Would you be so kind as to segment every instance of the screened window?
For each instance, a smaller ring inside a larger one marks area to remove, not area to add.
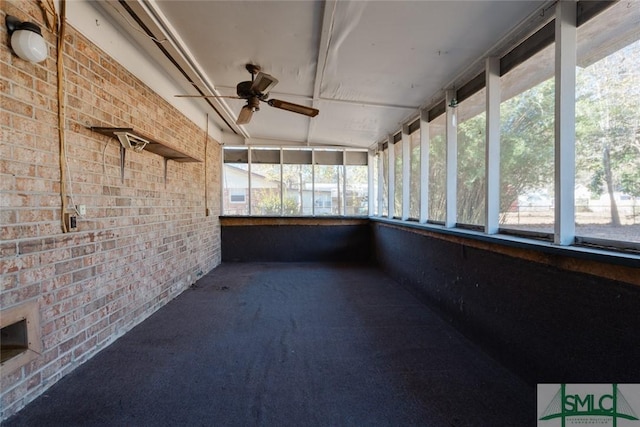
[[[403,143],[400,138],[392,147],[394,151],[394,186],[395,190],[394,195],[394,216],[398,218],[402,216],[403,202],[402,204],[403,190],[403,155],[402,151]]]
[[[269,216],[282,214],[281,168],[280,159],[280,149],[263,149],[251,148],[251,214]]]
[[[445,136],[446,124],[446,118],[443,113],[429,123],[429,132],[430,136],[429,153],[429,210],[428,219],[433,222],[442,223],[445,221],[446,211],[446,140]]]
[[[500,108],[501,131],[500,146],[500,165],[501,179],[500,198],[501,226],[505,228],[548,233],[554,233],[554,121],[555,117],[554,108],[554,44],[551,44],[501,77],[501,94],[502,98]]]
[[[224,164],[224,174],[223,215],[291,216],[324,215],[367,215],[369,199],[368,154],[365,150],[296,148],[248,148],[225,147],[223,152]]]
[[[344,181],[343,152],[331,150],[316,150],[314,160],[314,215],[342,215],[344,203]]]
[[[383,163],[382,168],[383,169],[382,174],[382,216],[388,217],[389,213],[389,152],[388,146],[383,149],[382,154]]]
[[[485,105],[486,90],[482,89],[458,104],[457,111],[457,153],[458,167],[457,190],[457,222],[462,224],[485,225],[485,174],[486,122]]]
[[[313,183],[312,150],[308,149],[284,149],[282,153],[283,157],[283,173],[282,177],[283,191],[283,215],[288,216],[313,215]]]
[[[578,49],[576,83],[576,178],[575,200],[576,234],[585,237],[640,242],[640,31],[637,23],[640,12],[640,2],[619,2],[580,27],[578,31]]]
[[[225,202],[223,208],[223,215],[249,215],[249,205],[246,196],[248,194],[249,186],[248,157],[248,150],[246,149],[224,149],[224,156],[223,196]],[[239,200],[239,195],[243,195],[243,201]]]
[[[359,216],[368,215],[368,197],[369,193],[368,188],[368,154],[365,152],[353,152],[345,151],[345,207],[347,216]]]
[[[410,204],[409,209],[409,215],[410,219],[418,220],[420,213],[420,154],[420,128],[411,133],[409,137],[410,147],[410,196],[409,200]]]
[[[554,33],[559,24],[541,14],[540,29],[516,46],[504,46],[506,54],[500,57],[499,105],[491,105],[492,109],[500,107],[499,150],[487,146],[487,102],[497,102],[497,98],[488,99],[484,73],[464,83],[455,93],[460,98],[456,107],[447,107],[443,99],[420,115],[428,114],[428,155],[421,156],[419,120],[402,126],[410,135],[401,142],[395,135],[381,153],[382,217],[392,210],[397,218],[409,212],[408,218],[424,220],[425,213],[420,211],[420,194],[428,195],[427,222],[445,225],[447,201],[456,203],[456,226],[463,228],[486,226],[487,233],[499,232],[549,240],[561,245],[591,245],[637,251],[640,247],[640,25],[640,2],[591,2],[575,2],[577,14],[575,165],[569,162],[571,155],[556,163],[556,153],[572,144],[573,140],[555,140],[571,136],[563,133],[556,135],[556,126],[561,124],[566,131],[566,109],[556,112],[556,54],[563,58],[574,52],[556,52]],[[453,195],[447,189],[446,111],[451,111],[457,139],[455,200],[446,200]],[[572,173],[575,166],[575,200],[562,199],[560,206],[555,206],[555,191],[567,184],[566,171]],[[491,183],[487,183],[487,157],[492,163],[499,161],[499,174],[491,174]],[[570,219],[565,222],[567,211],[573,212],[575,207],[575,237]],[[485,219],[487,212],[494,216],[499,205],[499,228],[495,229],[496,218]],[[409,157],[404,157],[402,143],[409,143]],[[565,22],[558,27],[572,31],[572,25]],[[428,173],[428,180],[420,178],[421,169]],[[495,75],[491,74],[491,88],[496,88]],[[564,49],[574,49],[570,39]],[[392,167],[395,172],[389,183],[389,171]],[[428,159],[428,165],[420,165],[421,158]],[[556,182],[556,174],[563,177],[563,183]],[[558,3],[564,7],[573,7],[567,3]],[[556,224],[556,217],[564,219]]]

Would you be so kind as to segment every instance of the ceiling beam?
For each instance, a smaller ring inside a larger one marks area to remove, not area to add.
[[[313,108],[318,108],[318,101],[320,97],[320,92],[327,60],[328,52],[331,41],[331,35],[333,27],[334,16],[337,5],[337,0],[325,0],[321,28],[320,44],[318,50],[318,55],[316,63],[316,72],[314,82],[314,86],[312,104]],[[315,127],[314,120],[309,118],[309,123],[307,135],[307,144],[312,140]]]
[[[146,1],[136,0],[119,0],[119,2],[138,23],[154,35],[154,40],[158,38],[158,34],[162,34],[164,43],[156,42],[156,44],[173,65],[182,73],[190,84],[201,94],[210,94],[219,95],[216,88],[189,50],[186,44],[162,12],[155,0]],[[229,127],[234,132],[246,138],[251,137],[244,127],[236,124],[233,111],[223,99],[212,98],[205,100]]]

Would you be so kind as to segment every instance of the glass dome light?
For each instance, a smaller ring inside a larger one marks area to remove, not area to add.
[[[48,55],[48,49],[43,37],[39,26],[31,22],[22,22],[13,16],[7,15],[5,20],[8,31],[11,37],[11,46],[14,52],[21,58],[28,61],[36,63],[44,61]]]

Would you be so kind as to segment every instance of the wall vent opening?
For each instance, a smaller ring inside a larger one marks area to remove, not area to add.
[[[0,329],[0,364],[28,350],[28,343],[27,322],[25,318],[19,321],[6,326]]]
[[[20,368],[38,357],[42,351],[42,346],[40,326],[39,305],[36,301],[30,301],[11,308],[1,310],[0,315],[0,363],[2,376],[10,373]]]

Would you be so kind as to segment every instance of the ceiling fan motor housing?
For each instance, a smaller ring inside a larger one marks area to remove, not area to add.
[[[252,83],[254,82],[250,81],[244,81],[237,84],[236,92],[239,97],[247,99],[251,97],[256,95],[251,89]]]

